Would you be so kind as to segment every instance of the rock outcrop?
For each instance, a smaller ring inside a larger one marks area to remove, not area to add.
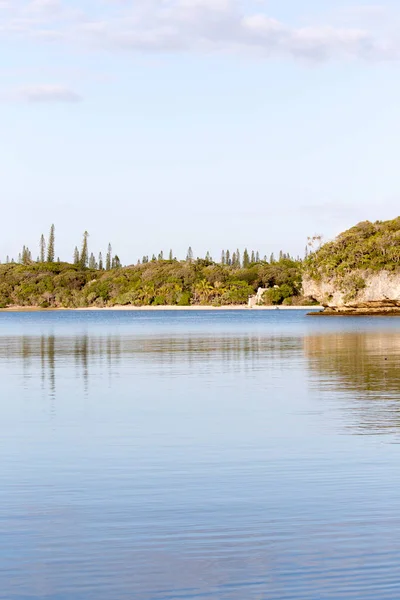
[[[324,308],[323,312],[318,314],[380,315],[400,315],[400,273],[384,271],[372,272],[355,271],[341,281],[336,278],[329,278],[314,279],[306,275],[303,280],[303,292],[305,296],[310,297],[319,302]]]
[[[248,307],[250,308],[254,308],[254,307],[262,304],[262,298],[264,293],[269,288],[263,288],[259,287],[257,292],[255,296],[250,296],[248,302]]]

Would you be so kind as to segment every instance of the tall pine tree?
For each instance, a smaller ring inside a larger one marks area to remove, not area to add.
[[[54,262],[55,256],[55,228],[54,224],[52,224],[50,230],[49,238],[47,248],[47,262],[52,263]]]
[[[239,249],[237,249],[236,252],[236,265],[239,269],[241,266],[241,257]]]
[[[80,262],[79,251],[77,247],[76,246],[74,250],[73,261],[74,265],[78,266]]]
[[[103,261],[102,254],[100,251],[99,255],[98,264],[98,268],[99,270],[103,270]]]
[[[112,265],[112,248],[110,243],[109,242],[106,258],[106,270],[110,270]]]
[[[193,258],[193,252],[191,247],[189,247],[187,252],[186,261],[188,262],[192,262]]]
[[[246,268],[249,266],[250,258],[249,260],[249,255],[246,247],[243,254],[243,267]]]
[[[86,268],[88,265],[89,256],[88,255],[88,239],[89,235],[87,231],[85,231],[83,235],[82,247],[80,257],[80,264],[81,268]]]
[[[42,233],[40,240],[40,262],[43,263],[45,262],[46,245],[44,236]]]

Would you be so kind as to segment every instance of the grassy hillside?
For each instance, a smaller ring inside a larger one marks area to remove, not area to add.
[[[341,234],[333,241],[325,244],[315,252],[310,255],[305,264],[306,273],[313,278],[318,279],[322,277],[335,278],[339,280],[357,270],[365,271],[370,270],[385,270],[394,271],[400,269],[400,217],[389,221],[379,221],[372,223],[368,221],[362,222]]]
[[[156,305],[213,305],[246,304],[249,298],[258,288],[278,286],[266,294],[266,304],[298,303],[301,286],[301,263],[290,259],[283,259],[271,264],[263,262],[242,268],[219,264],[204,260],[189,261],[163,260],[105,271],[89,269],[65,263],[0,264],[0,308],[14,305],[23,306],[58,307],[70,308],[96,306],[133,305],[137,306]]]

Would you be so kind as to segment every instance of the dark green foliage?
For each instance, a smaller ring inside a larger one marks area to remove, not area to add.
[[[347,290],[345,279],[354,271],[383,270],[394,271],[400,269],[400,217],[393,220],[384,222],[380,221],[373,223],[368,221],[362,222],[341,234],[333,241],[325,244],[309,255],[305,262],[306,273],[313,278],[318,279],[322,277],[334,278],[338,281],[343,281]],[[358,275],[358,279],[348,283],[348,287],[362,289],[363,283]]]
[[[116,255],[111,270],[98,270],[65,263],[54,263],[8,264],[0,265],[0,306],[18,305],[25,306],[71,307],[129,305],[139,306],[154,305],[211,305],[222,306],[232,304],[242,305],[247,303],[249,296],[254,294],[260,286],[267,287],[279,286],[278,292],[274,292],[273,301],[278,303],[299,293],[301,285],[301,264],[287,259],[270,265],[266,263],[252,264],[247,268],[218,264],[202,259],[189,261],[167,260],[146,262],[131,267],[122,267]],[[94,260],[93,255],[89,261],[92,268]]]
[[[246,268],[249,266],[250,260],[248,252],[246,247],[245,251],[244,249],[243,258],[243,267]]]

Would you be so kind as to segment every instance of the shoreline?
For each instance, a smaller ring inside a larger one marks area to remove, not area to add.
[[[99,311],[153,311],[216,311],[227,310],[232,311],[236,310],[245,311],[267,311],[276,310],[287,311],[300,310],[305,311],[322,310],[323,306],[259,306],[250,308],[246,305],[229,305],[217,307],[213,306],[177,306],[173,305],[157,306],[126,306],[119,305],[112,307],[96,307],[66,308],[62,307],[58,308],[23,307],[19,306],[14,306],[0,309],[0,312],[43,312],[66,311],[86,311],[90,312]]]

